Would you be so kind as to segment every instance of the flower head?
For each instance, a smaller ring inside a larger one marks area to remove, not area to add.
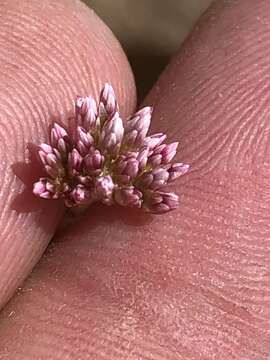
[[[115,94],[111,85],[105,84],[97,103],[91,96],[85,97],[78,97],[75,103],[75,134],[71,133],[58,124],[53,124],[50,134],[50,140],[48,144],[41,144],[39,148],[39,156],[47,175],[34,184],[33,191],[35,195],[45,199],[63,199],[68,207],[87,205],[93,202],[98,201],[108,205],[117,204],[123,206],[141,208],[149,212],[160,214],[173,210],[178,206],[178,196],[173,193],[164,191],[164,187],[188,171],[189,166],[183,163],[171,163],[177,151],[178,143],[165,144],[166,136],[163,132],[148,136],[152,113],[152,107],[144,107],[127,120],[123,122],[119,114],[119,109]]]

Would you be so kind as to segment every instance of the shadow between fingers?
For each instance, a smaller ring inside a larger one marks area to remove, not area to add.
[[[153,215],[146,213],[139,209],[128,208],[124,208],[116,205],[112,206],[108,206],[96,203],[89,207],[85,212],[79,212],[75,207],[75,212],[71,209],[67,210],[57,231],[54,238],[54,241],[59,242],[63,242],[67,239],[65,235],[70,235],[73,231],[77,232],[77,228],[78,224],[82,229],[88,229],[88,231],[91,231],[102,224],[109,226],[118,222],[120,227],[122,224],[131,226],[135,227],[144,226],[152,223],[153,219]]]
[[[34,220],[38,226],[42,228],[45,232],[51,233],[54,228],[54,222],[50,222],[44,214],[50,214],[53,208],[55,213],[55,208],[59,208],[59,219],[60,219],[64,206],[62,200],[54,200],[52,201],[41,199],[33,194],[33,185],[41,176],[46,176],[38,158],[38,146],[29,142],[27,145],[28,159],[26,162],[18,162],[11,165],[12,173],[23,183],[24,187],[22,191],[14,196],[11,202],[10,207],[11,209],[19,214],[24,214],[35,213]]]

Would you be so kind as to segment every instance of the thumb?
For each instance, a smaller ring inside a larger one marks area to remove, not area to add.
[[[30,142],[38,144],[46,139],[48,125],[54,118],[65,122],[72,111],[74,97],[78,95],[97,94],[105,81],[110,82],[114,87],[124,112],[130,112],[135,102],[135,89],[132,74],[126,59],[118,43],[108,29],[91,10],[76,0],[45,1],[29,0],[19,1],[3,0],[0,5],[0,40],[1,44],[0,63],[0,153],[1,157],[0,168],[0,293],[0,307],[7,301],[38,260],[52,236],[61,216],[62,210],[60,205],[51,204],[35,199],[31,192],[24,191],[25,186],[31,186],[33,176],[38,169],[38,165],[20,166],[27,160],[26,145]]]

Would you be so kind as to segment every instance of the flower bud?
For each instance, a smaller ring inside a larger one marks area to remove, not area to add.
[[[156,214],[163,214],[167,212],[171,211],[177,208],[179,204],[179,198],[175,193],[157,192],[149,192],[146,196],[146,200],[143,205],[144,209],[149,212]]]
[[[155,190],[160,188],[167,184],[167,182],[169,178],[169,174],[167,170],[163,168],[156,168],[142,175],[139,181],[140,186],[141,186],[146,189],[151,189]]]
[[[145,138],[143,145],[148,147],[151,151],[152,150],[163,143],[165,141],[166,137],[166,135],[162,133],[159,133],[152,135]]]
[[[89,154],[84,158],[84,162],[87,173],[91,175],[94,174],[98,175],[101,171],[104,163],[104,156],[102,155],[101,154],[99,150],[95,150],[94,152]]]
[[[70,154],[69,152],[68,161],[68,165],[69,173],[73,176],[74,176],[80,173],[83,159],[78,150],[74,148]]]
[[[137,155],[137,159],[139,168],[139,170],[143,170],[145,167],[147,163],[148,159],[149,152],[149,148],[147,147],[142,147],[138,153]]]
[[[151,118],[152,112],[152,108],[150,107],[144,107],[144,108],[134,114],[125,124],[125,130],[123,143],[128,149],[128,147],[132,148],[134,147],[141,146],[143,143],[145,139],[147,133],[149,129]]]
[[[115,169],[115,174],[119,177],[120,181],[122,179],[124,183],[128,183],[129,182],[137,176],[139,168],[139,163],[137,159],[133,156],[127,157],[123,155],[116,164]]]
[[[81,155],[85,155],[89,152],[92,147],[94,143],[94,140],[91,134],[82,127],[78,125],[77,129],[77,133],[76,146]]]
[[[55,187],[53,183],[49,180],[46,178],[40,178],[40,180],[33,185],[33,192],[35,195],[45,199],[57,199],[59,196],[60,195],[55,192]]]
[[[69,206],[80,205],[84,204],[89,201],[90,196],[90,192],[89,191],[84,185],[80,184],[78,184],[69,195],[69,200],[68,198],[67,205]]]
[[[66,158],[70,147],[70,141],[69,136],[66,130],[58,124],[56,123],[55,122],[51,130],[51,134],[50,138],[51,146],[55,149],[60,153],[62,157]]]
[[[131,187],[117,188],[115,189],[114,194],[114,199],[116,203],[122,206],[126,206],[140,208],[142,205],[142,193],[134,187],[130,186]]]
[[[116,113],[112,119],[107,121],[104,125],[101,134],[101,138],[100,140],[102,148],[108,153],[114,154],[121,144],[124,132],[124,128],[123,126],[122,119],[120,118],[118,113]]]
[[[97,177],[95,180],[95,195],[98,199],[103,200],[107,198],[111,198],[115,185],[112,180],[111,176],[108,175],[106,176]]]
[[[118,104],[116,100],[116,97],[113,89],[112,86],[106,83],[104,87],[101,92],[100,97],[99,111],[99,115],[107,120],[108,120],[112,119],[115,114],[115,113],[119,111]]]
[[[91,96],[83,98],[84,97],[78,97],[76,101],[75,110],[77,124],[82,127],[87,131],[95,127],[97,118],[97,106],[95,101]]]
[[[153,166],[165,165],[169,164],[176,154],[177,149],[178,145],[178,141],[170,144],[162,144],[157,147],[153,150],[153,152],[149,158],[148,163]]]
[[[168,169],[169,177],[168,182],[171,182],[178,178],[178,177],[183,175],[188,171],[190,167],[188,164],[180,163],[175,163]]]
[[[61,156],[57,150],[52,148],[51,146],[44,144],[42,144],[38,153],[45,170],[51,177],[56,178],[57,176],[61,176],[64,174],[64,170],[61,161]]]

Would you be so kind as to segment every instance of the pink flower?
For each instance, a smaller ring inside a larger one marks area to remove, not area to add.
[[[107,83],[101,92],[98,105],[92,97],[78,97],[75,106],[75,134],[68,131],[58,124],[54,124],[51,130],[49,144],[40,144],[39,157],[47,175],[34,184],[33,191],[35,195],[45,199],[55,199],[62,198],[67,207],[80,206],[87,206],[93,202],[99,201],[107,205],[118,204],[122,206],[141,208],[149,212],[160,214],[173,210],[178,206],[178,195],[163,190],[168,184],[187,172],[190,167],[183,163],[171,163],[176,154],[178,143],[164,144],[167,135],[160,133],[147,136],[150,125],[152,113],[152,107],[146,107],[138,111],[125,122],[120,118],[118,105],[113,88]]]

